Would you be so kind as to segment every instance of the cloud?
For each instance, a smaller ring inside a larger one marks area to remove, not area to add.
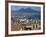
[[[40,7],[28,6],[11,6],[11,10],[13,11],[20,10],[22,8],[27,9],[25,8],[30,8],[35,10],[40,11]]]

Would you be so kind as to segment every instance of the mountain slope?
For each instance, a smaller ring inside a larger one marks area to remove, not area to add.
[[[14,12],[17,13],[40,13],[40,11],[37,11],[30,8],[25,8],[27,9],[22,8],[20,10],[14,11],[10,11],[14,13]]]

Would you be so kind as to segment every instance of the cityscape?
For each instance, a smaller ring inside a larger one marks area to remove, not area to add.
[[[35,30],[40,30],[41,28],[41,20],[40,11],[40,7],[35,7],[23,6],[11,6],[11,31],[22,31]]]

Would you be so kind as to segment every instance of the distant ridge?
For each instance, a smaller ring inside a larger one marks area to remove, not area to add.
[[[21,8],[20,10],[12,11],[10,12],[17,13],[39,13],[41,12],[30,8],[23,9],[25,8]]]

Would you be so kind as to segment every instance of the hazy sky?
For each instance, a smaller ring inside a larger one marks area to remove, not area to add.
[[[18,10],[22,8],[27,9],[25,8],[30,8],[35,10],[40,11],[40,7],[30,6],[11,6],[11,10],[14,11]]]

